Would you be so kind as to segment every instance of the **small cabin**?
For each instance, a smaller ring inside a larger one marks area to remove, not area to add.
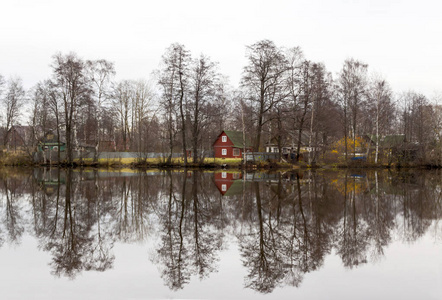
[[[242,132],[238,131],[226,131],[221,132],[218,136],[213,145],[214,151],[214,158],[242,158],[243,153],[244,149],[247,152],[251,152],[252,150],[251,144],[247,138],[245,140]],[[246,141],[244,145],[244,140]]]
[[[37,146],[37,150],[38,152],[49,151],[56,151],[60,150],[60,152],[64,152],[66,148],[66,143],[59,140],[56,135],[51,132],[48,132],[43,139],[39,142]]]

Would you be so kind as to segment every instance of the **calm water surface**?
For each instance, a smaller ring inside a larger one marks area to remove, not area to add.
[[[440,172],[411,170],[406,172],[378,171],[330,171],[289,173],[190,172],[66,170],[43,170],[0,169],[0,299],[280,299],[442,299],[442,176]]]

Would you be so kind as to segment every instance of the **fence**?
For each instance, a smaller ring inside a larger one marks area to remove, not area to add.
[[[112,160],[127,159],[137,159],[160,158],[165,158],[169,156],[169,153],[145,152],[101,152],[97,155],[99,160],[106,159]],[[35,152],[33,157],[35,163],[58,163],[58,151],[46,151],[44,152]],[[81,159],[89,160],[94,159],[94,152],[90,151],[84,151],[80,152],[74,151],[73,156],[74,160],[83,160]],[[60,152],[60,161],[66,161],[66,152],[62,151],[64,152]],[[171,157],[176,158],[182,157],[182,153],[173,153]]]
[[[279,153],[275,153],[259,152],[248,152],[244,154],[246,163],[247,162],[261,162],[265,161],[278,160],[279,158]]]

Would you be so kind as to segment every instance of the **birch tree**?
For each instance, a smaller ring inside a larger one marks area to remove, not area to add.
[[[368,65],[357,60],[353,59],[348,59],[344,62],[344,66],[339,74],[338,83],[338,95],[342,110],[343,127],[345,143],[345,157],[347,160],[348,154],[347,138],[349,133],[353,141],[354,157],[356,152],[356,139],[358,132],[359,112],[366,93],[366,78]]]
[[[368,92],[372,114],[374,118],[375,122],[374,126],[375,136],[375,164],[377,164],[379,159],[379,149],[381,137],[386,133],[391,124],[391,117],[394,113],[394,110],[392,100],[392,92],[390,88],[388,83],[383,79],[379,78],[374,78],[370,84],[370,88]]]
[[[110,97],[110,84],[113,77],[116,73],[113,63],[103,59],[91,61],[91,60],[86,61],[87,70],[88,74],[88,79],[91,83],[93,91],[94,109],[93,113],[96,124],[95,135],[95,149],[94,160],[96,161],[98,158],[98,153],[100,146],[101,134],[103,125],[104,109],[106,104]]]
[[[134,94],[132,107],[133,111],[133,117],[135,121],[134,127],[137,137],[137,151],[139,152],[146,151],[148,144],[143,142],[148,140],[149,130],[149,126],[150,122],[154,116],[154,97],[152,89],[150,85],[147,81],[143,80],[139,80],[134,83]]]

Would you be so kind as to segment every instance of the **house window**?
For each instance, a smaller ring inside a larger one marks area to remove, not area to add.
[[[227,142],[227,136],[222,136],[222,142]]]
[[[227,178],[227,173],[226,172],[222,172],[221,176],[222,175],[221,177],[223,178]]]
[[[226,184],[222,184],[221,186],[221,190],[224,192],[227,191],[227,187]]]
[[[239,156],[240,154],[240,150],[238,148],[234,148],[233,151],[233,156]]]
[[[227,149],[222,149],[222,154],[223,156],[227,155]]]

